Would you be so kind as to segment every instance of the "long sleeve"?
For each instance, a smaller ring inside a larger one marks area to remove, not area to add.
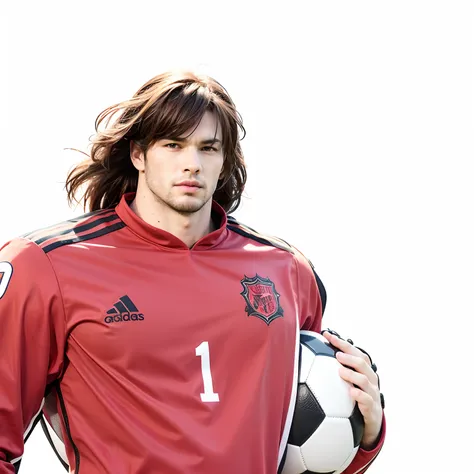
[[[326,291],[322,282],[316,273],[312,264],[300,254],[297,257],[299,268],[299,288],[302,312],[304,318],[301,322],[301,329],[313,331],[320,333],[322,325],[322,319],[326,302]],[[382,426],[379,438],[376,446],[370,451],[360,448],[350,465],[343,472],[343,474],[362,474],[366,472],[381,450],[385,439],[386,425],[385,415],[382,421]]]
[[[0,474],[15,473],[13,463],[22,457],[24,446],[24,437],[35,417],[40,411],[47,386],[57,379],[63,367],[64,339],[64,310],[56,276],[47,255],[32,242],[22,239],[16,239],[3,246],[0,250],[0,438]]]
[[[369,451],[359,448],[358,452],[351,463],[343,472],[343,474],[362,474],[366,472],[369,468],[372,463],[381,451],[385,438],[386,426],[385,415],[382,421],[382,426],[381,431],[377,445],[373,449]]]

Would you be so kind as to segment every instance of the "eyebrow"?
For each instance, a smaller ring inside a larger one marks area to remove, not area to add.
[[[211,138],[200,141],[200,144],[206,145],[213,144],[222,144],[222,140],[215,138]],[[187,142],[188,140],[187,138],[179,137],[170,137],[168,138],[163,138],[163,140],[167,140],[179,142]]]

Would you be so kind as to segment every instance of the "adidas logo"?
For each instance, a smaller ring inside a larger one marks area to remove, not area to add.
[[[133,321],[139,321],[144,320],[144,315],[140,313],[138,309],[127,295],[123,295],[119,300],[111,309],[107,311],[107,316],[103,319],[108,324],[116,322]]]

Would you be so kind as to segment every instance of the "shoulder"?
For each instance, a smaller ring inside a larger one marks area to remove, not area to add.
[[[242,223],[236,219],[232,216],[227,217],[228,222],[227,227],[230,231],[234,232],[246,238],[254,241],[266,246],[268,246],[280,249],[295,255],[295,248],[290,245],[289,243],[278,237],[263,234],[248,226]]]
[[[125,225],[116,213],[114,209],[107,209],[92,212],[49,226],[27,233],[21,236],[22,239],[32,242],[45,253],[47,253],[62,246],[85,241],[96,238],[124,227]]]
[[[0,285],[5,291],[7,279],[12,279],[14,274],[16,280],[20,279],[23,284],[36,285],[46,279],[54,279],[54,268],[48,253],[53,250],[66,245],[92,239],[125,226],[113,210],[104,210],[86,214],[52,225],[33,231],[12,239],[0,246]]]
[[[237,220],[233,216],[228,216],[228,229],[244,237],[264,245],[269,246],[283,250],[292,255],[298,267],[300,275],[307,281],[311,281],[316,283],[323,303],[323,308],[326,306],[326,291],[321,279],[316,272],[315,268],[311,260],[295,247],[286,241],[278,237],[263,234]]]
[[[301,252],[295,247],[286,241],[279,237],[263,234],[248,226],[242,223],[233,217],[228,215],[228,229],[248,239],[261,244],[264,246],[268,246],[283,250],[291,254],[298,264],[302,265],[312,273],[314,268],[310,260]]]
[[[1,264],[12,263],[23,264],[26,266],[30,266],[32,270],[35,268],[35,264],[39,261],[43,261],[43,254],[35,243],[21,237],[17,237],[10,240],[0,246],[0,260]]]
[[[40,287],[47,290],[55,286],[54,279],[54,273],[50,261],[43,251],[33,242],[23,238],[19,237],[7,242],[0,247],[0,299],[4,304],[5,300],[3,296],[8,292],[7,296],[15,298],[23,295],[27,296],[32,294]]]

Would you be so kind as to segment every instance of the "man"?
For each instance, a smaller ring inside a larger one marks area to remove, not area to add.
[[[8,242],[0,252],[0,381],[0,474],[11,473],[21,457],[26,434],[41,411],[63,441],[71,473],[153,474],[275,474],[284,454],[294,403],[293,373],[299,346],[299,329],[320,330],[325,301],[324,287],[310,264],[296,249],[277,239],[264,237],[227,215],[238,207],[247,176],[239,141],[240,117],[226,90],[213,79],[188,73],[166,73],[149,80],[130,100],[106,109],[98,118],[90,157],[69,174],[66,185],[70,202],[84,189],[84,201],[91,213]],[[340,376],[361,388],[352,391],[366,422],[361,449],[345,473],[363,473],[382,447],[385,426],[376,376],[365,353],[326,332],[329,341],[346,353],[339,358],[347,368]]]

